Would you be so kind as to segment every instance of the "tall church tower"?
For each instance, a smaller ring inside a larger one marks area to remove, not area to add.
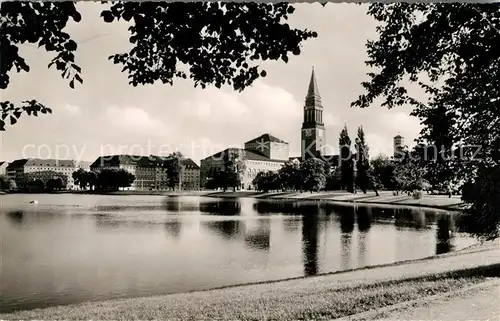
[[[313,67],[308,90],[305,101],[303,121],[301,132],[301,154],[302,160],[305,160],[321,156],[323,148],[325,144],[325,129],[323,121],[323,109],[316,81]]]

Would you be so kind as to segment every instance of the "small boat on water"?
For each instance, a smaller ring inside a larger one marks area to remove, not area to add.
[[[38,201],[36,200],[32,200],[31,199],[30,204],[36,204],[34,205],[38,204]]]

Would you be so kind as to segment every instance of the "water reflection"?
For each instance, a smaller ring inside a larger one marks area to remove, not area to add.
[[[2,201],[12,202],[0,209],[0,233],[10,247],[4,252],[3,277],[0,272],[0,312],[61,304],[78,303],[89,299],[101,300],[199,290],[221,286],[301,276],[420,258],[453,250],[453,223],[449,216],[437,214],[431,211],[380,207],[342,205],[326,202],[319,204],[308,201],[291,201],[240,199],[220,199],[197,197],[168,197],[79,196],[61,195],[39,195],[41,207],[20,207],[27,202],[22,195],[2,196]],[[471,245],[458,233],[455,239],[460,246]],[[67,207],[74,203],[87,205],[77,208]],[[94,207],[97,203],[106,206],[104,211]],[[426,229],[435,220],[440,223]]]
[[[345,207],[343,211],[339,212],[340,226],[341,231],[343,234],[348,233],[352,233],[354,229],[355,221],[355,216],[356,210],[355,208],[351,208]]]
[[[454,224],[453,220],[451,215],[442,215],[437,218],[436,243],[436,254],[440,254],[447,253],[453,250]]]
[[[239,220],[224,220],[220,221],[202,221],[200,224],[201,227],[211,231],[222,237],[227,240],[239,238],[243,231],[242,226],[242,222]]]
[[[357,206],[356,211],[358,230],[361,232],[367,232],[370,230],[372,221],[372,208],[370,207],[358,207]]]
[[[366,259],[367,245],[367,233],[365,232],[360,232],[358,235],[358,243],[359,249],[358,266],[359,268],[364,267],[367,265]]]
[[[7,216],[10,221],[16,225],[22,225],[24,220],[24,211],[18,210],[16,211],[11,211],[7,213]]]
[[[169,235],[175,238],[175,239],[179,239],[182,231],[182,222],[179,220],[175,220],[177,221],[169,221],[165,222],[164,226],[167,233]]]
[[[166,199],[166,207],[167,211],[172,212],[179,212],[181,209],[181,205],[180,198],[177,196],[168,196]]]
[[[199,211],[206,214],[219,215],[239,215],[241,211],[241,205],[239,199],[226,199],[213,202],[206,202],[200,203]]]
[[[358,267],[363,267],[367,265],[366,259],[367,235],[371,227],[372,221],[372,207],[361,207],[356,207],[357,221],[358,229],[360,233],[358,235]]]
[[[271,236],[270,220],[266,219],[259,219],[245,222],[245,229],[244,242],[246,247],[257,250],[267,252],[270,248],[270,234]]]
[[[399,208],[394,210],[394,214],[395,222],[396,227],[411,228],[417,229],[418,230],[427,228],[427,220],[424,209],[404,208]]]
[[[343,211],[339,213],[340,217],[341,241],[341,269],[349,269],[350,267],[351,256],[352,238],[352,233],[354,229],[355,219],[356,207],[344,207]]]
[[[319,226],[318,217],[317,213],[310,213],[302,217],[302,246],[303,256],[304,274],[307,276],[317,275],[318,271],[318,250]]]
[[[271,200],[259,200],[253,204],[253,208],[257,213],[262,214],[269,214],[274,213],[294,215],[300,215],[310,213],[316,213],[321,206],[317,203],[313,202],[299,201],[293,201]]]

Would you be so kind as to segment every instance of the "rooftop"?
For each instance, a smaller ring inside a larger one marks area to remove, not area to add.
[[[287,142],[276,137],[268,133],[266,133],[246,142],[245,144],[253,143],[268,142],[272,142],[279,143],[288,144]]]
[[[307,95],[308,97],[313,96],[319,97],[320,96],[317,83],[316,80],[314,71],[314,67],[313,66],[312,71]]]
[[[16,160],[15,160],[9,163],[10,164],[6,167],[17,167],[24,166],[28,160],[29,159],[18,159]]]
[[[73,160],[69,160],[49,159],[29,158],[25,164],[25,166],[38,166],[59,167],[75,167],[76,162]]]
[[[105,156],[101,156],[96,159],[92,164],[91,167],[111,166],[128,165],[137,165],[138,162],[145,156],[133,155],[107,155]]]
[[[211,156],[207,157],[201,160],[207,160],[211,158],[218,159],[222,159],[225,154],[234,153],[235,153],[243,157],[244,159],[249,160],[261,161],[274,162],[278,162],[282,163],[285,161],[279,160],[271,159],[263,155],[257,153],[253,151],[245,149],[232,148],[228,148],[224,150]]]
[[[102,156],[92,163],[91,167],[113,166],[128,165],[135,165],[139,167],[160,167],[164,165],[165,160],[169,160],[169,156],[160,156],[152,155],[148,156],[128,155],[109,155],[107,156]],[[196,169],[200,167],[193,161],[189,158],[184,158],[180,160],[182,164],[187,167]]]
[[[181,161],[182,165],[189,169],[198,169],[200,168],[193,160],[189,158],[186,158]]]
[[[30,166],[34,166],[57,167],[75,167],[77,162],[74,160],[47,159],[36,158],[29,158],[25,159],[19,159],[12,161],[14,162],[9,163],[8,167],[12,168],[13,167]]]

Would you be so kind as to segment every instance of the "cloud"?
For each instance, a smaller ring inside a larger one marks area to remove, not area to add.
[[[365,46],[367,39],[375,37],[377,21],[366,15],[367,5],[334,4],[324,7],[319,4],[304,3],[296,5],[296,11],[289,21],[290,26],[316,30],[320,37],[305,41],[300,55],[291,57],[288,63],[272,61],[258,62],[267,72],[267,77],[259,79],[242,93],[237,93],[229,86],[218,89],[210,85],[207,89],[194,88],[192,79],[175,79],[173,87],[159,84],[133,87],[128,84],[127,74],[107,59],[109,55],[130,50],[128,24],[107,24],[98,17],[104,5],[79,1],[78,6],[83,18],[81,23],[68,24],[67,32],[79,43],[78,62],[85,74],[85,82],[72,90],[59,74],[47,69],[47,60],[53,59],[50,54],[27,45],[20,47],[31,68],[30,73],[13,73],[8,89],[3,93],[5,100],[24,101],[27,95],[35,98],[48,106],[62,106],[54,109],[54,114],[37,117],[23,117],[20,122],[2,134],[2,157],[6,159],[20,158],[24,144],[73,144],[86,146],[85,157],[94,161],[102,144],[120,145],[145,144],[151,143],[157,146],[180,146],[188,154],[193,144],[208,146],[207,150],[223,149],[230,145],[241,145],[246,141],[263,133],[268,132],[289,142],[292,155],[299,155],[303,106],[313,62],[324,109],[324,120],[327,132],[327,141],[335,147],[338,142],[338,134],[346,121],[349,125],[349,133],[353,136],[358,125],[363,125],[373,144],[392,151],[392,137],[399,132],[410,143],[420,129],[417,119],[408,116],[402,108],[395,112],[379,107],[362,109],[348,107],[363,91],[359,84],[367,78],[366,73],[371,71],[364,62],[367,58]],[[203,156],[205,152],[197,151],[192,154]],[[44,79],[44,86],[40,87],[40,79]],[[344,22],[356,21],[355,26]],[[53,95],[54,89],[59,95]]]
[[[81,108],[78,106],[77,105],[65,104],[63,108],[64,108],[65,111],[71,114],[80,114],[81,112]]]
[[[383,155],[391,156],[393,153],[392,137],[375,133],[366,133],[366,141],[369,147],[369,153],[371,158],[375,157],[380,154],[385,154]]]
[[[271,86],[259,80],[255,82],[253,86],[241,93],[235,93],[229,87],[219,90],[211,87],[201,91],[197,91],[195,95],[186,99],[181,103],[182,111],[182,127],[184,132],[190,131],[192,136],[203,137],[209,137],[213,140],[229,145],[240,145],[245,141],[263,133],[269,132],[285,140],[296,140],[296,136],[300,131],[302,112],[302,105],[294,99],[293,94],[278,86]]]
[[[166,129],[164,125],[160,120],[154,119],[145,111],[141,108],[130,106],[124,106],[122,107],[114,105],[110,105],[105,108],[105,114],[107,123],[117,128],[129,131],[141,132],[154,135],[164,132]]]
[[[198,118],[206,122],[224,122],[228,120],[240,118],[249,112],[248,106],[238,100],[238,96],[224,91],[210,87],[202,91],[197,91],[194,97],[183,101],[181,105],[183,107],[185,116],[188,116]]]
[[[331,113],[327,112],[324,112],[323,117],[323,121],[326,127],[327,126],[339,126],[340,124],[339,120]]]
[[[386,117],[381,118],[385,120],[385,124],[390,128],[396,131],[402,131],[409,132],[407,131],[415,132],[419,132],[421,127],[420,122],[418,118],[414,116],[410,116],[409,114],[402,111],[394,111],[390,110]]]

